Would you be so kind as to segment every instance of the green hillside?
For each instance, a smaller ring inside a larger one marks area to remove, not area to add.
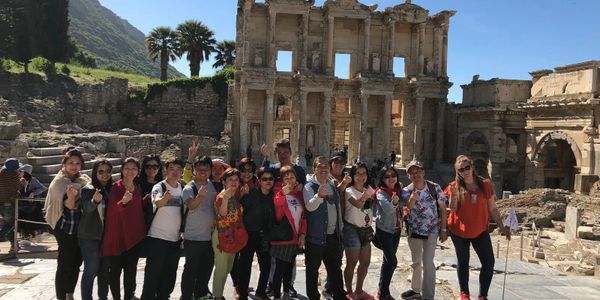
[[[126,20],[121,18],[108,9],[102,6],[98,0],[69,0],[69,7],[70,26],[69,33],[76,41],[79,47],[95,57],[98,63],[98,67],[118,70],[129,73],[134,73],[159,78],[160,74],[159,62],[153,62],[147,58],[144,42],[145,35]],[[168,72],[168,78],[175,78],[185,76],[170,65]]]

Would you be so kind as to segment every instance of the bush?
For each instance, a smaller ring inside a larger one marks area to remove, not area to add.
[[[39,71],[44,73],[47,75],[54,75],[56,74],[56,70],[54,64],[42,57],[36,57],[31,60],[31,64],[30,65],[33,70]]]
[[[61,73],[68,76],[70,75],[71,71],[66,64],[64,66],[63,64],[60,70]]]

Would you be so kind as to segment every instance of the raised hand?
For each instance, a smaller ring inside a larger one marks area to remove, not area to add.
[[[399,196],[395,193],[397,192],[393,192],[391,199],[393,204],[396,205],[398,204],[400,199],[399,200]]]
[[[133,195],[130,191],[126,190],[121,201],[124,205],[125,205],[132,200]]]
[[[264,144],[263,144],[260,149],[260,151],[263,157],[267,160],[269,160],[270,156],[270,150],[268,145]]]
[[[198,194],[196,195],[196,199],[203,199],[207,196],[208,192],[204,185],[202,187],[201,185],[199,189],[198,190]]]
[[[194,140],[192,144],[188,149],[188,161],[192,163],[197,154],[199,148],[199,144],[198,141]]]
[[[242,196],[248,194],[250,189],[248,185],[249,184],[244,184],[240,189],[240,196]]]
[[[294,189],[294,186],[292,185],[287,184],[282,187],[282,193],[283,195],[287,195],[291,193]]]
[[[415,191],[413,191],[409,199],[410,202],[414,203],[420,200],[421,198],[419,194]]]
[[[325,185],[321,185],[318,190],[318,197],[322,198],[326,198],[324,197],[328,196],[329,192],[326,186]]]
[[[348,185],[352,180],[352,178],[347,174],[346,174],[343,179],[342,182],[344,185]]]
[[[167,189],[167,190],[163,195],[161,200],[166,200],[166,202],[170,201],[171,197],[172,199],[172,195],[170,191],[170,190]],[[127,195],[127,193],[131,194],[128,190],[126,193]]]
[[[68,184],[66,194],[67,192],[67,197],[72,198],[73,198],[77,195],[78,191],[78,190],[73,187],[72,185],[69,185]]]
[[[101,202],[103,197],[101,193],[101,191],[100,189],[96,189],[94,194],[92,198],[95,203],[99,203]]]
[[[459,193],[456,187],[452,185],[450,186],[451,192],[451,194],[449,198],[449,206],[452,211],[454,211],[457,209],[458,205],[458,199]]]

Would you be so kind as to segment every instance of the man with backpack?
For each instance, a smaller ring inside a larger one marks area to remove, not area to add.
[[[154,216],[146,239],[147,255],[142,296],[142,300],[152,300],[156,299],[163,300],[169,299],[170,295],[174,288],[180,253],[181,233],[185,219],[182,195],[183,187],[179,180],[183,174],[184,162],[174,157],[166,161],[166,179],[158,183],[153,187],[151,195],[154,211]]]
[[[205,156],[195,160],[193,164],[194,175],[194,179],[187,184],[183,190],[183,199],[186,209],[189,210],[186,216],[184,234],[184,242],[185,264],[182,276],[181,285],[182,299],[188,300],[206,297],[210,295],[208,284],[214,264],[214,254],[211,241],[211,230],[215,220],[214,200],[217,194],[217,189],[209,179],[212,171],[212,162],[209,157]]]
[[[407,165],[407,174],[411,184],[403,188],[401,198],[408,203],[408,242],[411,253],[412,263],[412,273],[411,288],[400,295],[404,299],[435,299],[435,268],[433,260],[438,237],[442,243],[448,238],[446,230],[447,223],[446,210],[446,196],[438,184],[425,180],[425,169],[420,161],[414,160]]]

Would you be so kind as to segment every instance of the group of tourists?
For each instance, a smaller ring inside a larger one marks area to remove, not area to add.
[[[312,163],[312,175],[292,162],[290,141],[282,140],[273,149],[279,163],[270,164],[271,151],[266,145],[261,148],[263,159],[260,167],[249,157],[242,158],[234,169],[222,160],[197,155],[199,146],[195,141],[189,149],[187,162],[172,157],[165,162],[155,155],[147,155],[140,161],[131,157],[122,161],[120,179],[113,183],[111,162],[101,159],[94,161],[91,178],[81,172],[84,162],[81,152],[70,148],[64,156],[61,169],[48,188],[44,210],[46,219],[59,243],[55,285],[57,299],[73,299],[81,263],[84,267],[81,282],[81,299],[91,299],[95,279],[99,299],[106,299],[110,289],[113,299],[135,299],[138,258],[145,257],[146,261],[141,299],[168,299],[174,289],[180,255],[186,257],[181,282],[181,299],[224,298],[223,292],[228,276],[232,279],[237,298],[245,300],[253,289],[255,299],[295,297],[297,293],[294,287],[297,255],[304,253],[306,272],[306,295],[310,300],[320,299],[319,268],[323,263],[328,273],[322,294],[335,300],[394,299],[389,288],[397,265],[397,253],[402,229],[406,228],[412,261],[412,288],[398,296],[404,299],[435,299],[435,267],[433,261],[437,240],[443,242],[450,236],[456,250],[461,299],[469,299],[469,247],[473,246],[481,262],[479,299],[486,299],[493,273],[494,259],[488,228],[489,219],[493,219],[509,239],[511,234],[503,225],[495,203],[495,194],[489,181],[476,175],[472,160],[462,154],[455,161],[456,179],[444,191],[438,184],[425,180],[425,167],[418,161],[409,162],[406,169],[411,184],[405,187],[401,184],[397,170],[392,166],[384,166],[379,172],[375,186],[369,186],[370,170],[363,162],[356,163],[346,172],[347,158],[339,151],[329,157],[317,156]],[[364,290],[363,286],[370,263],[372,244],[384,253],[376,296]],[[0,196],[6,192],[5,173],[16,170],[14,163],[8,160],[0,173]],[[252,264],[256,254],[260,271],[256,288],[250,286]],[[10,201],[2,197],[4,212]],[[342,260],[345,255],[346,265],[342,270]]]

